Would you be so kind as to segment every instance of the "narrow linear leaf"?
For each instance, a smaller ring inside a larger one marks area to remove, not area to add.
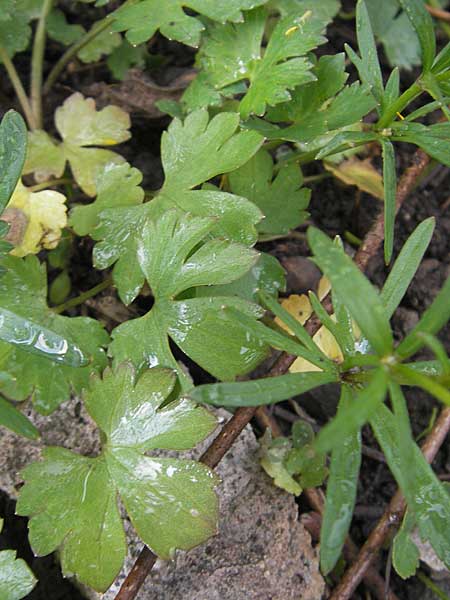
[[[412,25],[418,36],[420,44],[422,57],[422,68],[425,73],[431,69],[435,57],[436,49],[436,44],[433,20],[426,9],[423,0],[399,0],[400,4],[407,15]]]
[[[416,525],[414,515],[408,510],[405,515],[400,530],[396,535],[393,542],[393,550],[392,559],[395,570],[404,580],[414,575],[419,565],[420,553],[417,547],[412,540],[410,536]]]
[[[382,145],[383,169],[384,203],[384,255],[385,263],[389,264],[392,257],[394,238],[395,215],[396,209],[396,195],[397,183],[395,159],[394,146],[390,141],[383,139],[381,143]]]
[[[414,231],[409,237],[396,260],[380,294],[388,318],[390,318],[400,303],[418,268],[432,237],[435,225],[435,219],[430,217],[418,225]]]
[[[397,426],[397,421],[390,410],[384,405],[380,405],[371,419],[371,426],[384,453],[389,466],[404,494],[409,507],[414,512],[422,539],[428,539],[439,558],[449,567],[450,563],[450,543],[448,535],[448,524],[450,520],[450,495],[435,474],[416,444],[412,441],[408,457],[403,457],[399,450],[399,439],[400,433]],[[415,477],[405,478],[405,471],[413,471]]]
[[[421,332],[428,333],[433,335],[439,332],[441,328],[445,326],[450,317],[450,304],[449,300],[450,294],[450,279],[449,277],[429,308],[423,314],[419,322],[400,344],[396,351],[397,355],[403,359],[407,358],[419,350],[425,343],[424,339],[416,334]]]
[[[362,59],[359,67],[357,66],[362,81],[372,86],[374,95],[380,104],[384,95],[383,83],[380,64],[378,59],[378,55],[369,15],[365,2],[363,0],[359,0],[356,11],[356,27],[358,44]]]
[[[307,234],[309,244],[314,254],[315,261],[330,281],[334,292],[341,302],[345,305],[363,333],[378,354],[383,355],[391,351],[393,344],[392,332],[382,303],[376,291],[345,252],[330,240],[326,235],[316,228],[310,227]]]
[[[332,571],[340,556],[350,525],[356,497],[359,470],[361,461],[361,433],[357,431],[342,439],[340,445],[333,449],[331,457],[330,472],[328,480],[324,514],[322,521],[320,540],[320,559],[321,571],[325,575]],[[350,407],[352,396],[352,391],[348,386],[343,385],[337,414]]]
[[[450,406],[450,392],[448,388],[431,378],[404,365],[397,365],[394,369],[403,379],[409,382],[409,385],[418,386],[434,396],[446,405]]]
[[[334,419],[321,430],[316,439],[316,447],[319,452],[327,452],[339,446],[344,438],[358,431],[371,417],[378,407],[383,401],[386,395],[387,389],[387,376],[384,369],[377,369],[374,374],[368,385],[357,394],[352,404],[338,413]]]
[[[190,397],[200,403],[212,404],[218,406],[258,406],[272,404],[306,392],[320,386],[337,381],[337,377],[331,373],[313,372],[305,372],[285,375],[252,381],[199,385],[190,392]]]
[[[275,348],[303,358],[325,371],[336,372],[335,364],[330,360],[323,359],[322,357],[318,358],[316,354],[312,353],[296,342],[285,335],[274,330],[260,322],[231,307],[226,310],[235,320],[239,322],[251,333],[261,340]]]
[[[66,338],[40,325],[18,315],[4,308],[0,308],[0,339],[14,345],[27,352],[41,356],[55,362],[73,367],[85,366],[89,362],[79,347],[72,343]]]
[[[18,434],[29,439],[38,439],[40,435],[38,430],[36,428],[25,415],[8,401],[2,397],[0,397],[0,425],[5,427]]]

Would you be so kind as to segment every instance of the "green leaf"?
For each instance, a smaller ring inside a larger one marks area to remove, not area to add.
[[[322,522],[320,540],[320,561],[321,571],[325,575],[331,572],[335,566],[340,556],[349,530],[356,498],[359,471],[361,460],[361,435],[359,431],[355,432],[342,439],[340,444],[335,447],[332,452],[325,504],[325,508]],[[343,384],[341,391],[341,397],[338,409],[338,414],[351,408],[352,396],[351,388]]]
[[[37,179],[45,179],[53,173],[57,178],[62,175],[66,162],[70,164],[75,180],[87,195],[95,196],[97,192],[95,181],[98,175],[106,168],[116,164],[125,162],[123,158],[115,152],[93,146],[109,146],[118,144],[130,138],[130,118],[126,112],[116,106],[108,106],[97,112],[93,98],[85,98],[78,92],[71,95],[55,112],[55,125],[64,142],[57,144],[44,132],[36,131],[30,135],[27,160],[23,174],[34,173]]]
[[[330,281],[334,292],[340,301],[344,304],[375,351],[380,355],[384,355],[392,350],[393,342],[392,334],[387,316],[380,298],[373,287],[343,250],[335,244],[323,233],[317,229],[311,227],[308,231],[308,241],[314,254],[315,261]]]
[[[251,333],[256,337],[275,348],[286,352],[293,355],[300,356],[318,367],[322,370],[331,372],[335,372],[335,365],[331,360],[327,360],[321,357],[318,359],[316,353],[311,352],[300,344],[293,340],[285,334],[268,327],[261,322],[255,320],[241,313],[235,309],[231,308],[226,310],[233,318],[239,322]]]
[[[276,258],[269,254],[262,252],[256,262],[247,273],[240,278],[229,284],[214,286],[213,290],[207,287],[202,287],[195,289],[196,296],[238,296],[249,301],[258,303],[260,291],[274,297],[278,297],[278,292],[285,290],[285,271]]]
[[[31,422],[19,409],[2,397],[0,395],[0,425],[6,427],[17,434],[30,439],[38,439],[40,435],[39,432]]]
[[[12,550],[2,550],[0,553],[0,597],[4,600],[20,600],[28,595],[36,585],[37,581],[27,564],[23,559],[16,559],[16,551]]]
[[[254,132],[236,132],[240,117],[234,113],[221,113],[209,121],[208,112],[201,110],[188,115],[184,123],[175,118],[162,138],[162,160],[166,179],[161,191],[152,201],[139,206],[104,209],[101,214],[99,226],[93,234],[94,239],[101,241],[94,248],[94,264],[99,268],[106,268],[117,262],[112,273],[121,298],[127,305],[134,300],[144,282],[144,277],[137,261],[137,240],[144,224],[150,219],[156,219],[171,209],[177,208],[200,217],[213,217],[216,225],[210,231],[217,236],[252,246],[258,240],[255,225],[261,218],[261,212],[248,200],[221,191],[216,188],[197,190],[191,189],[220,174],[237,168],[249,160],[262,144],[263,138]]]
[[[83,205],[75,206],[71,213],[69,223],[76,233],[81,236],[89,235],[94,230],[98,223],[100,213],[107,208],[111,208],[133,206],[141,204],[144,198],[144,191],[139,185],[142,181],[142,175],[140,171],[126,163],[121,165],[111,165],[98,175],[96,182],[97,196],[94,202],[88,205]]]
[[[394,240],[395,215],[396,211],[396,199],[397,185],[396,168],[394,147],[390,141],[383,139],[381,142],[382,146],[383,168],[384,200],[384,257],[386,265],[390,263],[392,256]]]
[[[236,407],[243,406],[258,406],[276,403],[304,393],[322,385],[336,381],[336,376],[328,372],[306,372],[302,373],[291,373],[280,376],[257,380],[242,382],[207,384],[198,386],[191,390],[189,395],[197,402],[222,406]]]
[[[419,565],[420,557],[420,553],[417,547],[412,540],[410,536],[416,525],[414,515],[408,510],[403,519],[401,527],[393,541],[393,550],[392,559],[394,567],[397,573],[404,579],[414,576]]]
[[[157,364],[177,368],[168,346],[167,335],[189,356],[213,375],[222,379],[229,379],[249,371],[264,358],[268,347],[248,332],[245,327],[225,312],[226,306],[234,306],[253,318],[261,316],[261,311],[257,306],[238,298],[226,297],[189,298],[185,300],[175,300],[176,296],[194,287],[221,285],[231,282],[246,273],[257,259],[257,253],[241,245],[208,237],[214,226],[214,219],[193,217],[188,214],[180,216],[177,211],[170,210],[156,221],[147,221],[138,244],[138,257],[140,268],[151,286],[155,300],[154,306],[144,317],[127,322],[115,329],[110,350],[116,361],[131,360],[136,366]],[[154,335],[155,327],[158,331],[159,344],[155,346]]]
[[[80,60],[85,63],[90,63],[98,61],[105,55],[109,55],[122,44],[122,38],[120,34],[109,29],[106,29],[96,36],[79,51],[77,55]]]
[[[5,12],[0,19],[0,37],[3,47],[10,58],[13,58],[16,53],[21,52],[27,49],[31,36],[31,28],[29,24],[29,19],[21,12],[15,10],[14,6],[11,12]]]
[[[47,359],[56,363],[63,364],[73,367],[85,366],[89,362],[80,349],[69,340],[62,336],[40,325],[18,315],[0,306],[0,339],[19,348],[24,351]]]
[[[102,380],[95,379],[85,397],[86,407],[105,435],[104,451],[96,458],[87,458],[60,448],[47,448],[43,453],[43,462],[31,464],[23,472],[25,486],[21,489],[17,507],[17,514],[30,516],[30,542],[36,555],[45,555],[60,547],[63,572],[75,574],[81,581],[100,591],[105,591],[119,572],[126,554],[125,538],[117,501],[118,493],[139,536],[160,558],[171,559],[176,548],[187,550],[199,544],[215,533],[218,514],[218,505],[213,489],[219,480],[207,467],[191,460],[149,457],[143,452],[157,448],[170,449],[188,449],[203,439],[214,429],[216,422],[212,415],[185,399],[167,404],[165,400],[172,390],[175,382],[174,372],[162,369],[151,369],[137,379],[132,368],[125,363],[114,372],[107,369]]]
[[[433,335],[438,333],[442,327],[446,325],[450,317],[450,304],[448,300],[450,292],[450,278],[448,278],[431,305],[423,314],[419,322],[399,345],[396,350],[396,354],[403,359],[407,358],[419,350],[425,343],[424,339],[417,335],[419,333],[428,333]]]
[[[436,53],[436,43],[434,26],[432,18],[426,9],[422,0],[398,0],[407,15],[419,39],[421,49],[422,61],[422,68],[425,73],[431,69]]]
[[[374,373],[367,386],[357,393],[352,403],[337,414],[335,418],[322,429],[318,435],[315,444],[318,451],[325,452],[332,450],[340,446],[343,438],[356,433],[371,417],[385,398],[387,390],[387,375],[383,369],[379,367]]]
[[[214,177],[219,174],[232,171],[248,161],[257,151],[263,143],[263,138],[255,132],[251,131],[236,132],[239,124],[239,114],[229,112],[221,113],[209,120],[207,110],[200,110],[189,114],[183,123],[178,119],[174,119],[167,131],[163,133],[161,141],[161,154],[166,178],[163,188],[163,193],[175,190],[191,189]]]
[[[391,65],[410,70],[421,63],[420,48],[418,37],[409,20],[405,12],[399,10],[400,8],[398,0],[365,0],[366,6],[369,13],[373,31],[377,39],[383,46],[384,51],[388,60]],[[385,102],[387,106],[389,103],[385,94]]]
[[[155,298],[166,297],[173,297],[190,288],[199,286],[222,285],[230,282],[244,275],[256,261],[258,256],[254,251],[243,246],[225,240],[213,239],[196,248],[211,230],[215,222],[209,218],[193,218],[188,215],[180,218],[176,210],[169,211],[156,222],[149,221],[143,233],[142,240],[138,247],[138,256],[141,268],[151,286]]]
[[[137,45],[150,39],[159,30],[165,36],[191,46],[198,46],[204,26],[199,19],[184,12],[183,8],[186,7],[220,23],[227,21],[242,21],[242,10],[249,10],[266,2],[268,0],[229,0],[225,3],[212,0],[165,0],[164,5],[157,0],[142,0],[134,4],[125,7],[115,12],[114,29],[118,31],[127,31],[127,38],[131,44]]]
[[[268,7],[271,9],[277,10],[282,16],[295,15],[302,15],[308,11],[312,11],[315,18],[321,19],[326,25],[333,20],[333,19],[338,13],[341,7],[340,4],[340,0],[320,0],[319,4],[316,0],[269,0]]]
[[[46,25],[47,32],[50,38],[67,46],[75,43],[86,33],[85,29],[79,24],[69,24],[64,13],[55,7],[47,16]]]
[[[389,466],[404,494],[410,509],[414,514],[422,538],[429,540],[438,557],[449,567],[450,563],[450,545],[446,528],[450,518],[450,495],[434,473],[432,469],[415,443],[411,439],[410,451],[407,457],[403,457],[399,451],[399,432],[396,420],[390,410],[385,405],[380,405],[377,411],[371,418],[371,426],[384,453]],[[409,473],[411,477],[405,478],[405,473]]]
[[[414,370],[405,365],[396,365],[394,368],[394,372],[400,376],[401,380],[405,380],[408,385],[416,386],[420,387],[448,406],[450,406],[450,392],[447,385],[443,385],[428,376]]]
[[[419,224],[406,241],[386,280],[380,295],[383,304],[388,318],[390,318],[400,303],[414,276],[419,266],[432,237],[435,225],[435,219],[431,217]]]
[[[405,121],[394,125],[391,139],[394,141],[408,142],[416,145],[423,149],[429,155],[446,166],[450,166],[450,122],[438,123],[426,126],[420,123]]]
[[[364,0],[358,0],[356,11],[356,27],[358,46],[361,55],[360,59],[355,60],[356,56],[353,52],[349,53],[350,58],[357,68],[362,81],[372,87],[373,94],[379,104],[383,101],[384,89],[380,64],[378,58],[377,50],[370,19],[368,11]]]
[[[297,496],[301,494],[302,488],[299,483],[288,471],[284,463],[287,454],[291,448],[291,443],[287,438],[279,437],[272,440],[269,428],[266,431],[260,440],[260,463],[266,473],[273,478],[274,485],[288,492]]]
[[[377,134],[358,131],[345,131],[339,133],[332,138],[331,141],[327,141],[320,151],[316,155],[316,160],[321,160],[329,156],[370,143],[378,140],[379,138]]]
[[[0,124],[0,214],[3,212],[14,191],[17,183],[21,175],[25,160],[27,143],[27,132],[25,124],[21,116],[16,112],[12,110],[6,113]]]
[[[262,8],[246,14],[245,22],[236,24],[212,25],[197,57],[197,64],[202,72],[202,82],[212,90],[228,89],[230,85],[244,80],[249,82],[248,90],[240,104],[240,114],[245,120],[251,114],[263,115],[267,105],[273,106],[291,99],[289,90],[314,80],[311,70],[313,65],[304,57],[308,52],[326,41],[322,34],[327,23],[316,17],[314,11],[309,10],[284,17],[276,24],[264,52],[261,47],[265,27],[266,13]],[[203,97],[208,100],[206,93]]]
[[[116,47],[108,57],[107,60],[107,64],[112,74],[116,79],[123,80],[125,77],[128,70],[133,67],[141,68],[145,66],[146,60],[148,53],[145,46],[133,46],[127,40],[123,38],[120,45]]]
[[[41,356],[27,352],[18,346],[0,342],[0,389],[9,398],[16,400],[23,400],[31,396],[37,409],[44,414],[49,414],[62,402],[70,397],[71,390],[78,393],[87,385],[90,375],[106,365],[106,357],[103,348],[108,342],[108,336],[98,321],[84,317],[71,318],[58,315],[48,308],[46,300],[47,292],[45,269],[34,255],[22,260],[12,256],[2,259],[2,266],[8,270],[0,281],[0,306],[35,324],[44,330],[53,332],[65,340],[69,340],[90,361],[88,365],[75,367],[47,360],[47,356]],[[75,348],[70,348],[66,342],[72,364],[82,357]],[[45,349],[46,342],[38,337],[35,344]],[[83,364],[80,359],[78,365]],[[59,358],[55,353],[54,358]]]
[[[231,191],[237,195],[245,197],[258,206],[265,217],[258,226],[258,231],[264,235],[282,235],[297,227],[307,218],[308,214],[305,210],[308,206],[311,191],[302,187],[303,176],[297,165],[293,164],[282,167],[274,178],[273,160],[266,150],[260,150],[250,161],[229,175]]]

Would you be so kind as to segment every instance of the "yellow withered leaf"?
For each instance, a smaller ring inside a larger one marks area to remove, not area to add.
[[[61,237],[62,229],[67,225],[67,214],[66,199],[64,195],[56,191],[48,190],[33,192],[19,181],[6,209],[1,218],[12,225],[6,239],[15,246],[10,254],[21,257],[37,253],[43,249],[52,249],[56,247]],[[20,227],[15,226],[18,222]]]

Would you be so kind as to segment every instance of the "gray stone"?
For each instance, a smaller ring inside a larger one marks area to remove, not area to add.
[[[139,600],[321,600],[324,589],[324,581],[319,572],[318,559],[308,534],[298,520],[298,511],[294,497],[275,487],[259,466],[257,441],[250,427],[247,427],[216,470],[223,481],[217,489],[220,501],[220,523],[218,535],[205,544],[188,552],[178,552],[173,562],[158,561],[137,597]],[[0,488],[15,498],[21,482],[19,472],[26,464],[38,459],[43,445],[60,445],[83,454],[94,455],[99,452],[99,439],[95,426],[77,399],[65,403],[49,417],[42,417],[25,410],[42,433],[42,440],[35,442],[26,440],[0,427],[1,456],[0,461]],[[86,597],[93,599],[113,600],[124,578],[132,566],[142,547],[129,521],[124,519],[129,545],[129,554],[121,574],[107,593],[102,596],[83,588]],[[197,458],[216,434],[193,451],[182,455]],[[229,413],[218,411],[220,421],[229,418]]]
[[[79,453],[90,456],[98,454],[100,447],[98,432],[95,424],[87,413],[80,399],[73,398],[63,404],[49,416],[43,416],[33,411],[29,402],[25,406],[23,411],[30,419],[41,433],[41,439],[37,441],[29,440],[15,434],[4,427],[0,427],[0,489],[6,493],[12,498],[16,498],[21,482],[20,471],[28,464],[39,459],[41,451],[45,446],[61,446]]]

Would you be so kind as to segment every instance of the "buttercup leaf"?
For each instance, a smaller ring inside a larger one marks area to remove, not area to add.
[[[114,372],[106,370],[102,380],[95,379],[85,398],[87,408],[102,430],[106,439],[102,454],[96,458],[87,458],[60,448],[47,448],[43,454],[43,461],[28,466],[23,473],[25,481],[17,506],[17,513],[30,516],[30,541],[35,554],[42,555],[61,547],[61,560],[64,573],[75,573],[80,580],[101,592],[107,589],[121,568],[126,552],[125,538],[117,503],[118,493],[136,530],[144,542],[162,558],[169,559],[177,548],[186,550],[204,541],[216,531],[218,504],[214,492],[218,479],[207,467],[192,460],[149,457],[142,452],[155,448],[182,449],[191,448],[209,434],[216,424],[213,415],[184,398],[161,407],[173,387],[175,379],[172,371],[156,368],[146,372],[138,379],[130,366],[124,363]]]

